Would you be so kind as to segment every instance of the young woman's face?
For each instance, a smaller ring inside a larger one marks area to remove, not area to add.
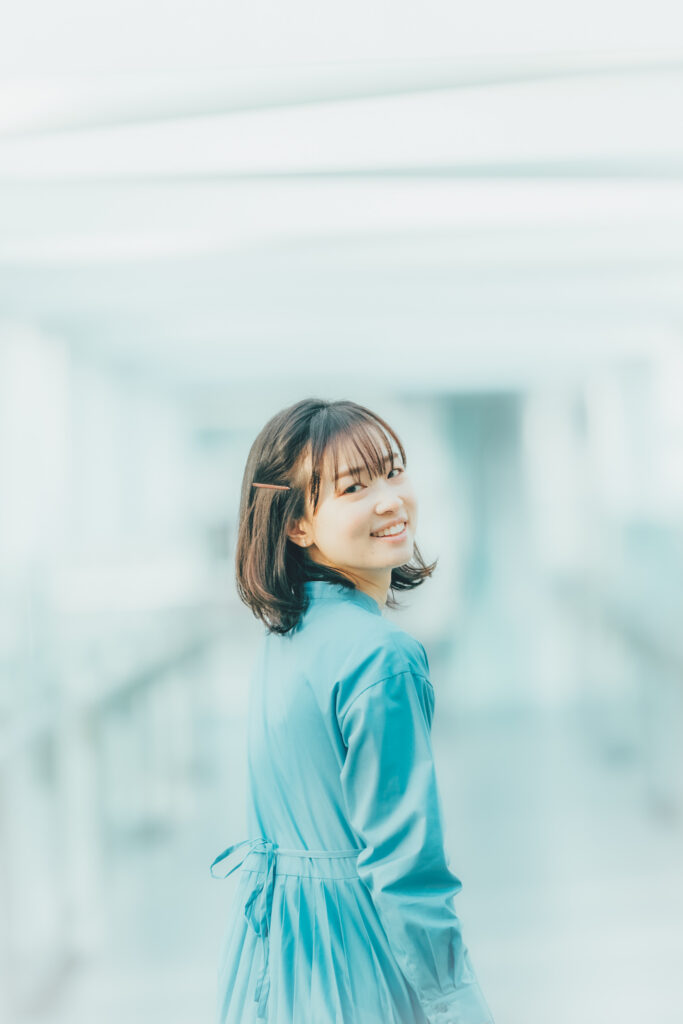
[[[383,604],[391,581],[391,569],[408,562],[412,558],[417,520],[417,499],[398,450],[394,447],[394,469],[389,459],[383,475],[373,478],[363,466],[359,484],[346,471],[349,467],[348,461],[340,455],[338,480],[334,481],[332,459],[328,452],[321,481],[318,507],[314,516],[310,507],[306,516],[289,535],[292,540],[304,547],[312,560],[333,567],[349,576],[359,588],[365,590]],[[405,524],[397,535],[378,537],[377,533],[384,530],[398,519]],[[310,474],[310,454],[305,464],[306,480]],[[389,450],[382,444],[383,453],[388,456]]]

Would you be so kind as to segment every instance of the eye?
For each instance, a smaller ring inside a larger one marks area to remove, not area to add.
[[[394,472],[400,474],[404,472],[404,467],[400,466],[396,466],[388,472],[390,474]],[[351,485],[343,491],[343,494],[347,494],[352,492],[352,487],[363,486],[361,483],[356,483]]]

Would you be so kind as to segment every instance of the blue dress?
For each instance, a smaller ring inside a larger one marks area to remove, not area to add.
[[[493,1018],[476,977],[452,901],[463,885],[450,868],[444,845],[442,813],[430,737],[435,698],[423,644],[382,615],[381,607],[370,595],[326,581],[306,581],[308,606],[296,629],[287,635],[265,634],[251,680],[248,729],[248,836],[230,845],[210,865],[214,878],[240,871],[218,966],[217,1021],[225,1024],[397,1024],[492,1024]]]

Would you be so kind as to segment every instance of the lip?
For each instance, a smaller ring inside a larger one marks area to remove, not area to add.
[[[407,519],[403,518],[399,518],[379,527],[378,530],[371,534],[374,539],[391,540],[397,541],[402,539],[406,536],[407,530]],[[406,528],[403,532],[394,536],[376,537],[374,534],[380,530],[384,530],[400,524],[405,524]]]

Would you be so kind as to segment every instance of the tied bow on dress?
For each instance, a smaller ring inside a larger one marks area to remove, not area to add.
[[[267,858],[266,871],[259,879],[251,891],[244,908],[245,918],[261,941],[262,955],[262,966],[257,980],[254,997],[258,1004],[258,1018],[265,1018],[269,986],[268,964],[269,948],[269,929],[272,906],[275,871],[275,844],[271,841],[261,837],[254,839],[247,839],[232,845],[216,857],[211,866],[211,873],[214,878],[225,878],[240,866],[249,853],[255,850],[264,852]],[[220,862],[230,857],[242,847],[246,847],[234,864],[220,875],[216,875],[213,869]]]

